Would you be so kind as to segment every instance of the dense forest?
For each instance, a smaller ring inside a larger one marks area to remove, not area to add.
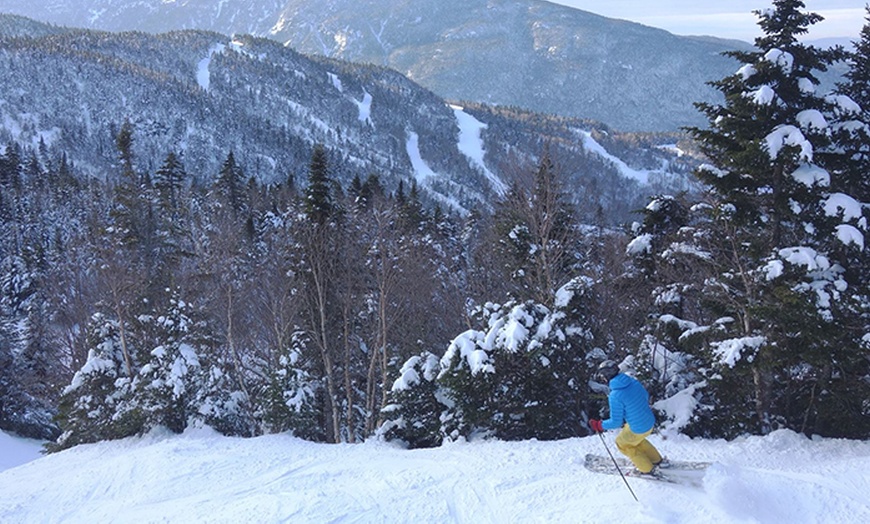
[[[492,206],[461,215],[424,202],[413,179],[388,188],[378,173],[362,172],[340,185],[333,168],[343,152],[320,145],[285,179],[266,184],[249,174],[237,151],[225,151],[217,173],[189,173],[179,151],[164,151],[160,166],[143,165],[136,156],[137,126],[126,120],[114,136],[115,171],[96,178],[42,144],[6,143],[0,166],[0,429],[56,441],[52,449],[137,434],[161,425],[179,433],[190,425],[207,424],[227,434],[248,436],[285,431],[320,442],[354,442],[377,435],[423,447],[479,433],[507,439],[557,438],[586,433],[585,420],[600,410],[604,385],[593,382],[591,370],[605,357],[617,360],[648,383],[663,423],[693,436],[728,437],[783,428],[828,436],[870,438],[870,263],[865,246],[870,200],[870,24],[853,50],[818,50],[797,40],[818,18],[796,0],[776,0],[773,9],[759,13],[762,31],[754,52],[733,53],[744,67],[714,84],[724,95],[724,103],[698,105],[711,126],[688,130],[708,163],[695,171],[700,191],[654,196],[636,223],[621,230],[582,220],[564,168],[543,140],[535,162],[516,162],[506,192]],[[836,93],[817,93],[817,71],[844,60],[850,69]]]

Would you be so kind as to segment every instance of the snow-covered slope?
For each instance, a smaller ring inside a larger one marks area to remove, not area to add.
[[[715,461],[706,473],[702,489],[636,480],[630,481],[640,501],[636,504],[619,477],[589,473],[582,465],[584,454],[605,452],[597,436],[550,442],[458,442],[438,448],[409,451],[376,441],[358,445],[318,445],[281,434],[248,439],[220,437],[208,430],[192,430],[178,437],[157,433],[142,438],[80,446],[0,473],[0,523],[56,522],[73,523],[113,522],[312,523],[330,522],[431,523],[591,522],[684,523],[870,523],[870,442],[811,440],[786,431],[729,442],[653,437],[654,443],[671,457]]]
[[[21,438],[0,431],[0,472],[34,460],[41,456],[42,443],[36,440]]]

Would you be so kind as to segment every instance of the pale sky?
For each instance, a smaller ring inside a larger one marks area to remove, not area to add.
[[[751,11],[772,7],[772,1],[766,0],[548,0],[554,3],[566,5],[608,17],[628,20],[663,29],[678,35],[706,35],[743,40],[752,43],[760,34],[756,16]],[[817,13],[825,17],[824,21],[811,27],[807,38],[812,40],[824,38],[843,37],[857,40],[866,18],[865,6],[869,0],[803,0],[807,11]]]

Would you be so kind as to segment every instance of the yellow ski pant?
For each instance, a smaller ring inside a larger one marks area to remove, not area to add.
[[[658,464],[662,459],[661,455],[655,447],[645,439],[652,433],[652,430],[641,434],[637,434],[631,431],[628,424],[625,424],[615,440],[617,447],[635,466],[641,472],[646,473],[652,470],[654,464]]]

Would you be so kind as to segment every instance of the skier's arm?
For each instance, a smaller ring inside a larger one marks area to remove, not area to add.
[[[619,394],[612,391],[609,397],[609,418],[601,422],[602,428],[606,430],[617,429],[621,428],[625,422],[624,404],[619,397]]]

